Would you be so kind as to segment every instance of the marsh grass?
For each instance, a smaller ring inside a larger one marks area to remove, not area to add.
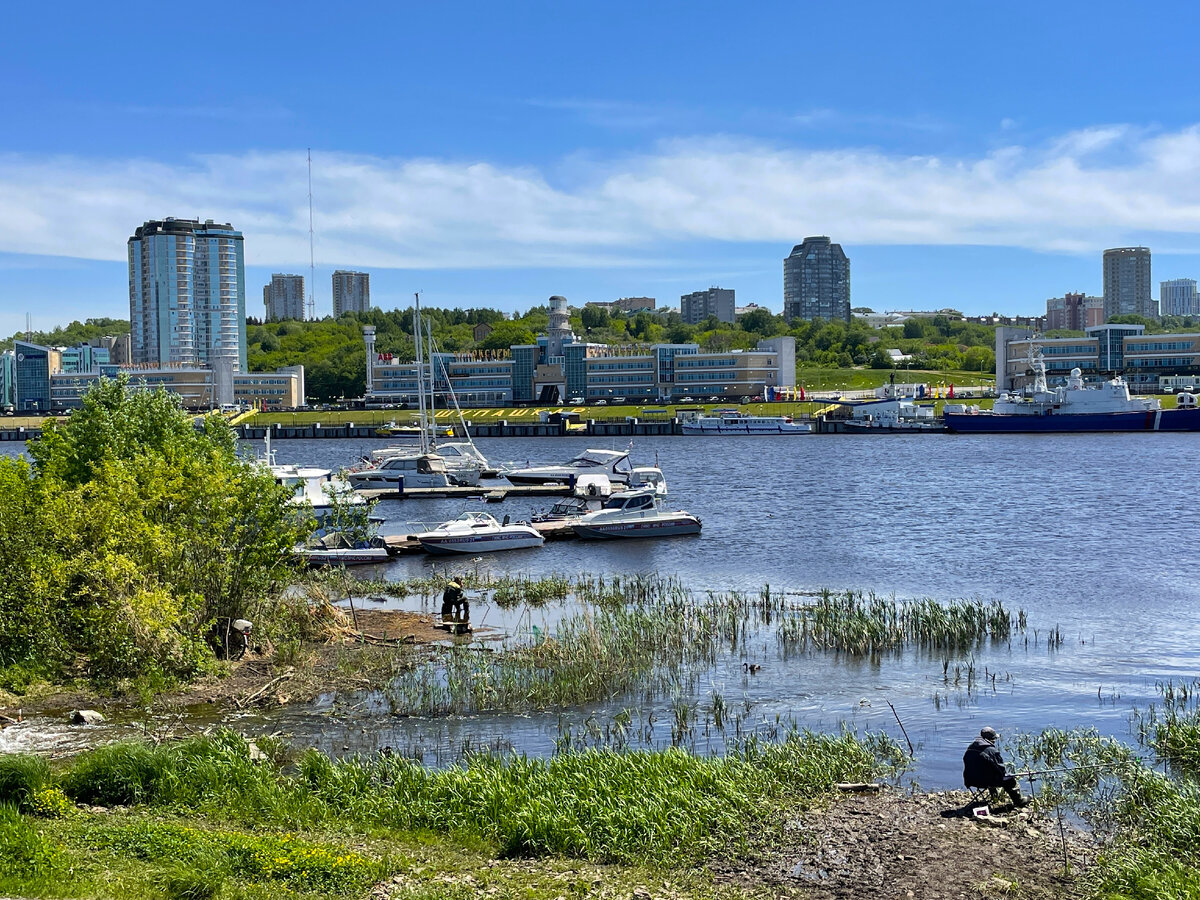
[[[777,636],[784,651],[819,649],[861,655],[870,655],[911,647],[934,651],[960,651],[978,646],[986,640],[1007,641],[1024,625],[1024,611],[1012,614],[999,601],[959,600],[943,603],[929,598],[900,600],[852,591],[839,593],[826,590],[780,623]]]
[[[1132,716],[1133,729],[1140,745],[1150,748],[1175,771],[1193,778],[1200,778],[1200,678],[1189,681],[1170,681],[1158,683],[1156,687],[1161,699],[1144,710],[1135,710]]]

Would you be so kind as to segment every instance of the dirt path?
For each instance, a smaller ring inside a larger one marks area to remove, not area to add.
[[[858,794],[838,797],[827,808],[811,810],[787,826],[783,843],[752,863],[734,863],[713,867],[718,880],[747,887],[769,885],[779,893],[822,900],[865,897],[946,900],[962,898],[1073,898],[1085,895],[1079,880],[1092,861],[1092,848],[1087,836],[1068,830],[1066,844],[1072,872],[1064,877],[1063,848],[1056,820],[1049,820],[1034,811],[1013,812],[1007,805],[993,808],[995,818],[990,826],[970,817],[967,793],[949,792],[913,796],[888,789],[878,795]]]

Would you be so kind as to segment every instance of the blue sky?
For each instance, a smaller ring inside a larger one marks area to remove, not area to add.
[[[953,306],[971,312],[1038,313],[1049,296],[1100,289],[1103,248],[1144,243],[1154,250],[1154,279],[1200,276],[1200,94],[1191,46],[1200,14],[1192,5],[1065,4],[513,3],[179,5],[28,4],[7,12],[0,48],[0,333],[16,331],[30,312],[36,329],[88,315],[128,316],[125,240],[143,220],[171,215],[229,220],[246,234],[248,310],[255,314],[271,271],[309,272],[304,148],[313,148],[318,312],[330,308],[329,274],[337,267],[368,269],[377,306],[405,305],[417,289],[429,304],[525,309],[558,292],[575,302],[643,294],[674,305],[681,293],[714,285],[736,288],[739,300],[782,308],[782,257],[807,234],[830,234],[852,257],[852,303],[877,309]]]

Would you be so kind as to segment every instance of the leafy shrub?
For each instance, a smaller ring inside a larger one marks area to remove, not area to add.
[[[97,805],[129,805],[161,799],[162,788],[170,765],[166,749],[135,742],[123,742],[100,747],[80,755],[62,780],[62,786],[67,795],[76,801]]]
[[[27,754],[0,755],[0,804],[10,804],[21,810],[27,809],[34,797],[48,785],[51,779],[49,766],[43,758]]]
[[[28,807],[28,812],[32,815],[44,818],[63,818],[75,812],[75,807],[71,800],[59,789],[54,787],[48,787],[40,790],[33,795]]]

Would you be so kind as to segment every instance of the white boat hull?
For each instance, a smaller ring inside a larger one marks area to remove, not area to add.
[[[405,488],[441,488],[451,486],[452,482],[446,474],[403,473],[374,470],[350,473],[348,477],[351,487],[357,490],[399,490],[401,485]]]
[[[418,535],[417,538],[426,551],[433,554],[449,555],[470,553],[474,554],[541,547],[545,538],[531,529],[526,531],[507,533],[468,535]]]
[[[811,426],[807,423],[782,422],[776,423],[763,423],[743,424],[735,422],[695,423],[681,423],[681,430],[683,435],[766,435],[789,434],[807,434],[812,432]]]
[[[699,519],[687,514],[647,517],[622,521],[616,521],[589,523],[577,522],[572,527],[578,537],[582,539],[624,539],[693,535],[701,533],[701,523]]]
[[[308,549],[302,548],[295,551],[297,558],[311,567],[332,566],[368,565],[387,562],[389,555],[386,548],[317,549]]]

